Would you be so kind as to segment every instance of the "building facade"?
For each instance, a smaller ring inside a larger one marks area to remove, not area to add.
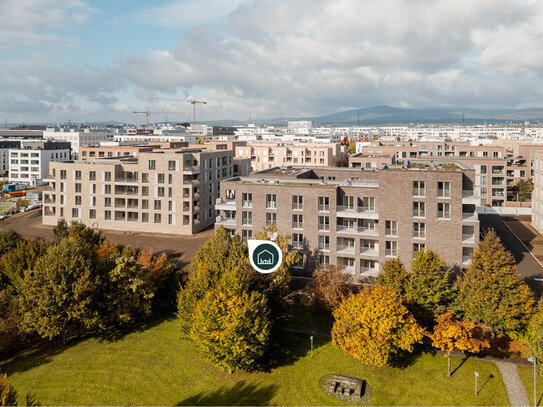
[[[58,161],[66,161],[71,159],[71,147],[69,142],[39,141],[22,141],[19,147],[14,149],[9,149],[9,173],[8,177],[10,182],[19,182],[29,184],[42,180],[48,172],[50,163]]]
[[[311,168],[305,169],[277,168],[223,181],[216,207],[220,212],[215,227],[222,226],[238,234],[245,240],[251,238],[266,225],[275,224],[279,234],[288,234],[291,238],[292,247],[301,251],[304,257],[297,272],[310,276],[317,264],[329,263],[337,266],[360,280],[378,275],[382,263],[391,258],[399,258],[408,267],[415,251],[427,248],[438,251],[452,268],[466,267],[479,236],[479,223],[475,207],[478,203],[473,188],[475,175],[473,170],[457,162],[454,170],[435,169],[430,163],[426,169],[393,168],[374,170],[335,168]]]

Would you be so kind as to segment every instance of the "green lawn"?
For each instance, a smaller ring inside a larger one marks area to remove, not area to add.
[[[533,366],[522,366],[518,365],[517,370],[526,390],[530,403],[533,404],[534,393],[533,378]],[[543,405],[543,375],[537,375],[537,384],[537,394],[536,392],[537,404],[539,406]]]
[[[366,379],[373,390],[374,396],[371,404],[386,405],[508,405],[508,400],[498,369],[491,363],[467,359],[450,379],[446,377],[446,359],[440,355],[422,354],[415,357],[404,367],[367,368],[332,346],[329,339],[318,337],[316,341],[314,357],[309,357],[309,337],[295,334],[284,334],[284,350],[275,352],[276,366],[265,372],[227,374],[216,369],[198,356],[191,342],[181,335],[175,320],[166,320],[146,329],[130,333],[118,339],[109,341],[91,338],[64,347],[54,346],[35,355],[22,357],[0,367],[8,373],[8,381],[16,387],[21,395],[32,391],[43,405],[174,405],[178,404],[239,405],[336,405],[340,403],[321,392],[317,382],[324,375],[337,373]],[[480,373],[478,398],[474,396],[474,370]],[[463,359],[453,358],[453,369],[462,363]]]

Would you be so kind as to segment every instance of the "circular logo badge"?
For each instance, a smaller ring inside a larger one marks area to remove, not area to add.
[[[261,273],[270,273],[276,270],[280,267],[282,260],[282,252],[278,245],[272,241],[262,240],[248,240],[249,254],[251,264],[255,270]]]

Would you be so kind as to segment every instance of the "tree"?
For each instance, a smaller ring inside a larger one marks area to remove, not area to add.
[[[0,231],[0,256],[1,256],[8,252],[16,247],[19,242],[23,240],[21,236],[15,231],[10,229],[5,231]]]
[[[67,222],[64,218],[60,218],[62,219],[59,219],[56,226],[54,227],[53,231],[55,238],[55,242],[59,242],[64,238],[68,236],[68,229],[69,227]]]
[[[22,337],[19,327],[21,323],[21,318],[17,304],[17,299],[7,290],[0,290],[0,352],[2,352],[16,348],[17,345],[21,343]]]
[[[312,282],[316,300],[327,309],[332,311],[338,307],[341,303],[353,293],[352,278],[351,274],[343,273],[334,266],[322,265],[317,268],[313,274],[313,280]]]
[[[511,253],[505,250],[494,230],[492,229],[485,233],[477,248],[473,252],[470,265],[463,277],[459,279],[459,293],[457,301],[458,307],[463,314],[465,320],[473,321],[490,326],[494,332],[506,333],[517,338],[525,329],[534,310],[534,296],[528,286],[517,278],[515,274],[515,262]]]
[[[450,275],[442,258],[435,252],[431,250],[422,250],[416,252],[411,263],[411,273],[408,284],[406,288],[406,300],[408,304],[408,308],[413,312],[418,321],[423,321],[428,323],[434,320],[435,316],[445,312],[453,300],[455,295],[455,289],[452,285]]]
[[[21,240],[17,242],[16,247],[7,252],[2,259],[0,265],[0,273],[6,281],[12,292],[17,293],[22,280],[24,277],[24,271],[33,269],[38,259],[45,254],[47,248],[47,244],[37,241],[31,241]]]
[[[38,259],[34,270],[26,270],[19,289],[20,308],[23,320],[22,327],[29,332],[36,331],[40,336],[50,339],[60,335],[64,337],[67,333],[81,329],[93,329],[99,325],[100,319],[95,300],[103,281],[97,274],[98,269],[95,255],[76,237],[69,237],[63,239],[60,243],[49,247],[45,255]]]
[[[250,367],[263,355],[266,350],[270,334],[270,327],[266,297],[257,291],[249,292],[243,284],[234,273],[231,278],[224,278],[220,286],[209,291],[203,299],[197,303],[192,326],[190,330],[190,334],[199,353],[216,366],[229,372]]]
[[[351,155],[356,153],[356,142],[351,140],[352,141],[349,141],[347,149],[348,153],[351,154]]]
[[[376,277],[376,284],[386,288],[391,291],[395,292],[400,298],[405,298],[405,291],[409,281],[409,275],[400,259],[394,258],[386,261],[383,265],[383,271]]]
[[[543,300],[540,300],[537,305],[537,308],[530,320],[527,330],[525,338],[524,338],[528,345],[530,349],[531,354],[537,358],[538,363],[536,365],[538,375],[539,374],[543,374],[543,364],[538,362],[543,361]]]
[[[333,343],[343,349],[345,353],[360,359],[363,364],[382,366],[388,363],[391,357],[401,349],[411,352],[414,344],[419,343],[424,335],[424,330],[420,327],[396,294],[381,286],[366,287],[359,293],[345,300],[333,313],[335,320],[332,330]]]
[[[449,311],[437,317],[435,326],[433,332],[430,336],[433,346],[447,352],[446,356],[448,359],[448,376],[451,376],[450,354],[454,351],[478,353],[485,348],[489,348],[489,341],[479,336],[475,331],[476,325],[470,322],[464,322],[455,320],[453,311]]]
[[[180,286],[178,267],[177,263],[169,259],[165,252],[156,257],[150,250],[138,252],[137,259],[137,264],[142,267],[143,279],[148,285],[154,287],[155,291],[155,295],[153,299],[154,304],[158,306],[163,306],[169,308],[175,306],[177,291]]]
[[[215,288],[225,270],[243,270],[246,265],[247,257],[247,249],[241,240],[238,235],[231,236],[229,232],[222,227],[219,227],[213,236],[202,246],[186,269],[187,277],[187,282],[178,294],[178,314],[182,327],[186,330],[190,328],[193,314],[197,304],[211,289]]]

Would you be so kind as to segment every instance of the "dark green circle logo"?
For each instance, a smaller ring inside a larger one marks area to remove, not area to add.
[[[276,247],[270,244],[264,243],[259,245],[255,249],[252,255],[253,263],[259,268],[263,270],[270,270],[276,267],[280,260],[280,255]]]

